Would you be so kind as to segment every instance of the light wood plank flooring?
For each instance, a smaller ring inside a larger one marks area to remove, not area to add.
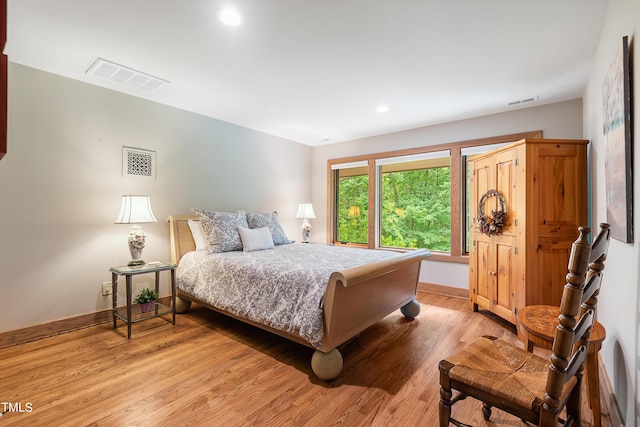
[[[337,425],[352,426],[437,426],[439,392],[437,363],[441,358],[457,350],[480,335],[488,334],[516,342],[515,329],[487,313],[471,313],[466,300],[419,292],[422,314],[412,322],[404,319],[399,312],[394,313],[363,333],[342,350],[345,362],[343,374],[331,383],[318,382],[310,368],[312,350],[197,306],[187,314],[178,316],[176,327],[161,318],[134,324],[132,340],[126,340],[126,327],[122,322],[114,332],[110,323],[0,350],[0,401],[14,403],[13,410],[0,417],[1,426],[267,426]],[[471,398],[454,406],[453,416],[475,426],[497,425],[522,426],[522,422],[496,409],[490,424],[483,421],[479,404]],[[586,425],[591,425],[591,410],[585,405]],[[609,418],[604,416],[603,426],[611,426]],[[24,412],[15,412],[17,402]]]

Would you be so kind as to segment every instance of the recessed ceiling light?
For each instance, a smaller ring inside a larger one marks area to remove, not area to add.
[[[389,107],[386,105],[384,104],[380,104],[376,109],[377,112],[380,113],[384,113],[389,111]]]
[[[234,8],[230,7],[226,7],[220,11],[218,16],[221,21],[227,25],[236,26],[242,23],[242,17],[238,11]]]

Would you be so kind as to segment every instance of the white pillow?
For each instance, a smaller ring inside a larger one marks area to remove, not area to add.
[[[237,227],[242,241],[243,251],[248,252],[274,248],[274,242],[270,231],[268,227],[264,227],[252,229],[241,227]]]
[[[208,248],[208,244],[200,221],[188,219],[188,225],[191,231],[196,247],[196,251],[206,250]]]

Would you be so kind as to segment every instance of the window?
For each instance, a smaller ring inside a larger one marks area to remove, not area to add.
[[[368,244],[368,224],[369,214],[368,191],[369,185],[368,162],[361,162],[353,164],[336,165],[335,169],[336,189],[336,196],[335,200],[337,217],[335,236],[336,242],[345,243]]]
[[[451,188],[450,156],[448,150],[417,155],[400,156],[376,160],[378,178],[380,182],[378,196],[380,208],[379,241],[381,247],[412,248],[429,248],[433,250],[450,252]]]
[[[468,157],[475,155],[524,138],[542,138],[542,131],[515,134],[384,153],[328,160],[330,207],[330,243],[352,245],[372,248],[396,248],[400,250],[425,247],[433,252],[431,259],[445,261],[468,262],[469,244],[468,240],[469,230],[475,225],[468,223],[469,213],[477,207],[469,206],[468,189]]]

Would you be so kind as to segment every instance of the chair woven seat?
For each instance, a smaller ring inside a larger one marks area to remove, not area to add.
[[[449,371],[449,377],[455,381],[464,381],[475,388],[492,393],[496,396],[512,402],[526,409],[531,409],[540,406],[544,400],[545,388],[550,361],[525,350],[514,346],[508,342],[485,336],[477,340],[458,353],[447,357],[444,361],[453,365]],[[564,395],[565,399],[577,380],[573,377],[565,386]]]

